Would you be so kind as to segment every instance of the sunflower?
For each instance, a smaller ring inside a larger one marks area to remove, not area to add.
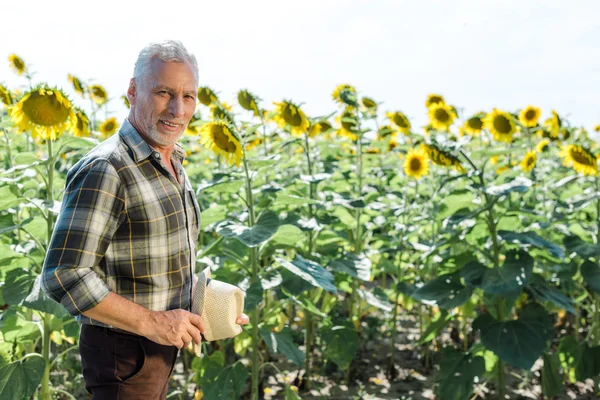
[[[225,121],[230,124],[234,124],[234,117],[231,111],[231,107],[228,103],[216,101],[210,104],[211,115],[213,120],[218,121],[216,120],[221,120]]]
[[[373,115],[377,114],[376,113],[378,108],[378,104],[372,99],[368,97],[363,97],[361,100],[361,104],[368,114]]]
[[[125,105],[129,110],[131,106],[127,96],[126,95],[122,95],[121,97],[121,101],[122,99],[124,105]]]
[[[25,63],[20,57],[15,54],[11,54],[8,58],[9,64],[10,62],[10,66],[18,75],[22,75],[26,72],[27,68],[27,67]]]
[[[55,140],[61,135],[63,131],[69,130],[72,125],[76,123],[76,118],[71,101],[67,97],[63,92],[58,89],[43,85],[34,88],[28,92],[13,106],[9,108],[9,113],[13,121],[20,131],[30,131],[33,138],[38,138],[48,140]]]
[[[484,124],[483,118],[485,117],[485,112],[479,112],[466,120],[463,127],[463,131],[474,136],[478,136],[481,132],[483,130]]]
[[[198,124],[194,124],[201,119],[198,113],[195,113],[192,117],[186,128],[185,132],[187,135],[198,136],[200,133],[200,127]]]
[[[0,102],[7,106],[11,106],[13,102],[13,98],[11,93],[10,90],[1,84],[0,85]]]
[[[600,124],[596,125],[595,125],[593,129],[594,129],[595,132],[600,132]]]
[[[263,139],[258,137],[253,140],[247,143],[246,148],[246,150],[250,150],[262,144],[263,143]]]
[[[90,96],[95,104],[99,105],[99,106],[104,104],[108,101],[108,96],[106,91],[103,86],[99,85],[95,84],[97,85],[93,85],[89,86],[89,90]]]
[[[535,167],[537,158],[535,149],[532,151],[527,152],[520,164],[523,171],[528,172],[529,172]]]
[[[443,131],[447,131],[454,121],[457,116],[454,108],[453,107],[442,102],[432,104],[429,108],[429,117],[430,123],[433,128],[437,130]]]
[[[466,172],[459,159],[447,151],[445,151],[432,144],[427,144],[423,143],[420,147],[421,150],[424,151],[435,164],[447,167],[451,167],[454,166],[459,172],[464,173]]]
[[[116,133],[119,127],[117,120],[115,117],[113,117],[106,120],[100,125],[99,130],[102,135],[105,139],[111,136],[115,133]]]
[[[253,112],[255,117],[260,115],[260,113],[257,105],[258,99],[257,97],[247,90],[240,90],[238,93],[238,101],[241,106],[245,109]]]
[[[341,84],[336,87],[332,94],[332,98],[338,103],[353,107],[358,107],[357,98],[357,94],[356,90],[353,86],[346,84]]]
[[[205,86],[198,88],[198,101],[202,104],[206,106],[210,106],[212,102],[218,102],[218,98],[214,91],[210,88],[206,86]]]
[[[483,119],[484,123],[484,127],[490,131],[494,137],[495,140],[503,142],[511,142],[513,138],[513,135],[516,131],[516,126],[513,117],[509,113],[493,108],[495,109]]]
[[[562,126],[562,122],[561,119],[555,110],[551,110],[553,116],[545,120],[543,124],[546,131],[550,138],[555,140],[559,138],[560,131]]]
[[[536,147],[536,151],[540,153],[549,151],[549,147],[550,141],[551,140],[545,139],[538,143]]]
[[[242,158],[242,148],[241,144],[228,123],[222,120],[218,120],[204,124],[200,130],[201,142],[206,148],[210,148],[215,154],[220,155],[231,165],[234,163],[239,166]]]
[[[285,100],[281,102],[273,102],[276,106],[276,114],[273,119],[278,123],[281,128],[288,126],[290,127],[293,134],[301,135],[308,130],[310,126],[310,122],[299,106],[289,101]]]
[[[598,165],[596,157],[587,149],[579,145],[566,145],[561,148],[559,155],[563,158],[563,165],[568,167],[572,166],[576,171],[585,175],[592,175],[594,176],[598,175]]]
[[[538,123],[538,121],[541,115],[541,111],[540,108],[530,105],[520,111],[519,116],[519,120],[524,126],[529,127],[535,127]]]
[[[84,96],[85,92],[85,86],[81,81],[80,79],[73,75],[69,74],[68,75],[68,79],[71,83],[75,92],[76,92],[82,96]]]
[[[490,158],[490,162],[492,165],[496,165],[498,163],[499,159],[499,155],[495,155]]]
[[[377,137],[379,140],[384,139],[390,136],[393,140],[397,135],[397,131],[390,125],[384,125],[379,128],[377,133]]]
[[[353,107],[347,106],[341,114],[340,116],[336,117],[336,121],[340,124],[340,128],[337,132],[338,136],[346,137],[354,141],[358,140],[358,135],[355,133],[358,125],[357,117]]]
[[[387,118],[398,127],[399,131],[405,134],[405,135],[409,135],[410,133],[411,126],[410,122],[406,116],[400,110],[395,112],[387,112],[386,115]]]
[[[429,94],[427,99],[425,103],[426,107],[428,108],[435,104],[445,103],[443,96],[436,94]]]
[[[332,130],[332,126],[329,122],[325,121],[321,121],[321,122],[314,123],[310,128],[309,132],[309,136],[312,137],[322,133],[326,133]]]
[[[388,146],[388,151],[392,151],[398,146],[398,142],[393,138],[391,139],[390,140]]]
[[[429,158],[427,152],[421,148],[409,150],[405,158],[404,165],[404,171],[407,176],[411,176],[417,179],[428,174],[429,170]]]
[[[78,108],[75,108],[74,111],[76,118],[76,123],[72,125],[71,130],[74,136],[79,137],[87,137],[91,136],[90,124],[89,119],[84,111]]]

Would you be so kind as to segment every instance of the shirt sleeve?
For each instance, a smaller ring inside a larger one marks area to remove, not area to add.
[[[95,306],[111,293],[108,285],[100,278],[93,268],[99,265],[119,224],[125,209],[123,186],[116,170],[106,159],[96,159],[86,163],[68,180],[60,212],[56,222],[42,270],[42,287],[47,295],[64,306],[71,315],[76,316]]]

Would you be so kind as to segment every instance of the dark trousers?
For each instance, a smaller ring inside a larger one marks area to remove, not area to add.
[[[169,378],[173,370],[178,351],[175,346],[164,346],[151,341],[144,337],[115,331],[111,329],[88,325],[82,325],[79,344],[83,374],[87,391],[92,394],[92,400],[138,399],[143,400],[165,399],[167,394]]]

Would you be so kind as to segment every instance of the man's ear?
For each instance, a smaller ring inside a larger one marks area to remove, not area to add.
[[[131,78],[127,92],[127,97],[129,101],[130,104],[133,105],[135,104],[136,96],[136,84],[133,78]]]

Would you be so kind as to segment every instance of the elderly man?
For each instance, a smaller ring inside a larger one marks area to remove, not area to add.
[[[204,327],[200,317],[190,312],[194,277],[195,257],[200,221],[200,211],[191,185],[182,166],[184,151],[177,143],[195,111],[198,82],[197,60],[177,41],[149,45],[140,52],[127,93],[131,109],[118,134],[101,143],[80,160],[68,173],[64,199],[43,267],[42,284],[46,293],[66,308],[81,324],[80,351],[86,388],[96,399],[165,399],[178,350],[193,341],[199,345]],[[243,314],[235,323],[248,324],[248,317]]]

